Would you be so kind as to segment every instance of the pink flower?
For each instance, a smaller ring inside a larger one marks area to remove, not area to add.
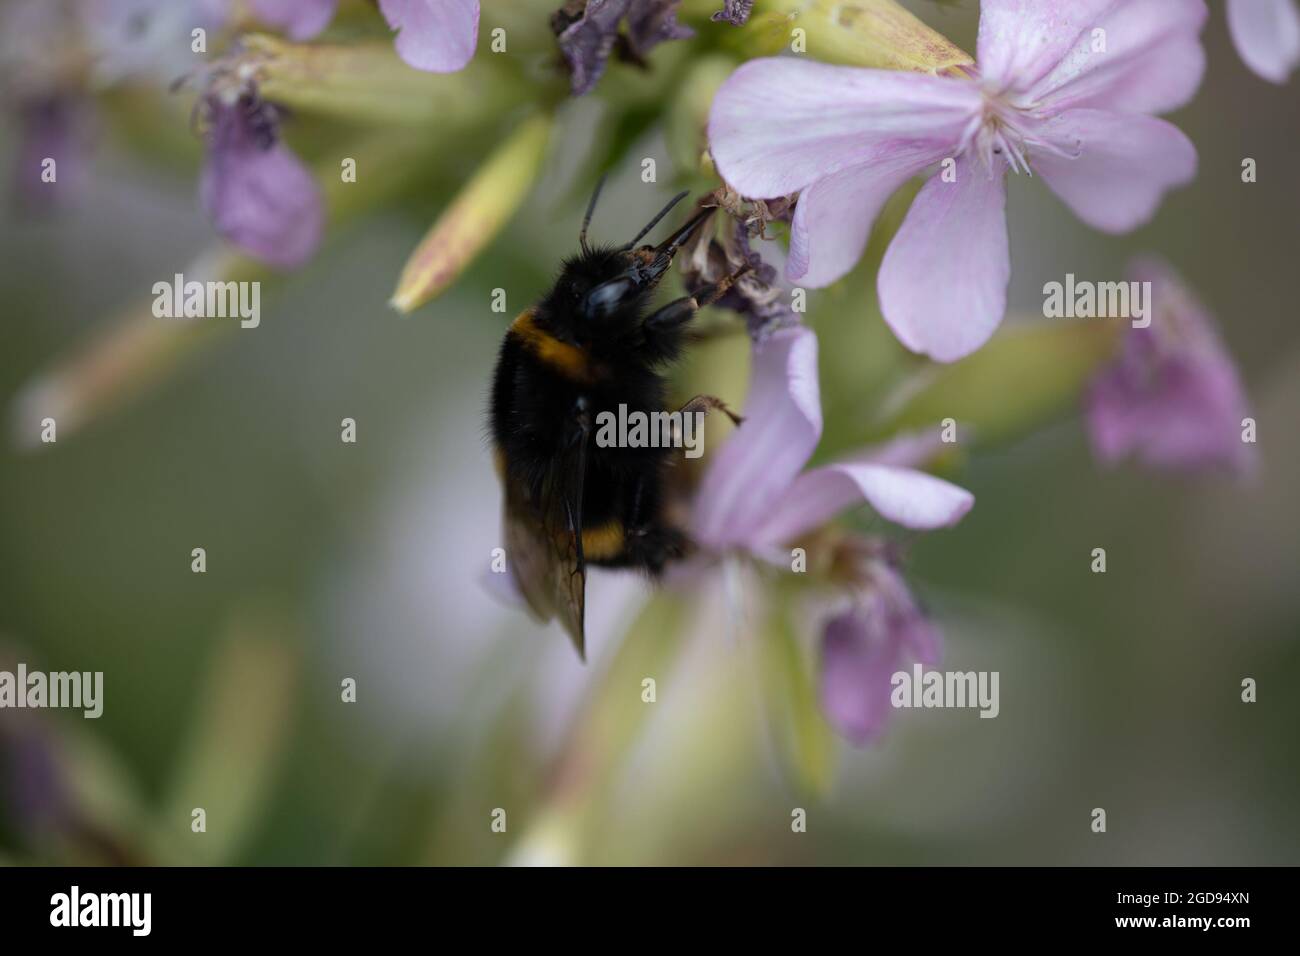
[[[1230,33],[1239,54],[1250,69],[1263,78],[1278,84],[1285,83],[1290,73],[1300,61],[1300,14],[1292,0],[1227,0],[1227,19]]]
[[[1250,412],[1234,363],[1216,332],[1214,321],[1165,262],[1149,258],[1137,262],[1130,271],[1132,280],[1150,282],[1153,313],[1149,328],[1129,328],[1117,359],[1098,373],[1089,386],[1085,402],[1087,424],[1096,456],[1109,465],[1132,454],[1154,468],[1192,472],[1223,469],[1239,475],[1248,473],[1255,464],[1254,446],[1242,441],[1243,420]]]
[[[716,553],[739,549],[772,561],[789,558],[783,546],[863,501],[888,520],[911,529],[932,529],[956,524],[974,504],[972,494],[950,483],[902,464],[907,457],[900,445],[810,470],[804,468],[821,438],[822,422],[817,371],[817,339],[810,329],[800,327],[779,330],[754,347],[751,388],[740,429],[716,452],[693,505],[692,537],[703,547]]]
[[[804,468],[821,438],[822,422],[817,371],[817,340],[811,329],[797,327],[778,330],[753,346],[752,383],[741,427],[714,456],[695,501],[691,529],[695,542],[715,554],[739,551],[776,563],[788,562],[790,544],[853,506],[866,502],[885,519],[911,529],[934,529],[954,525],[973,507],[973,495],[961,488],[909,466],[935,454],[939,436],[904,436],[852,458],[810,470]],[[914,604],[887,541],[854,539],[853,553],[840,562],[851,569],[854,605],[828,622],[823,635],[821,691],[825,714],[837,731],[859,745],[873,740],[882,731],[888,714],[890,676],[908,660],[938,663],[939,635]]]
[[[877,740],[885,729],[892,709],[890,700],[893,674],[915,661],[931,665],[939,664],[941,643],[938,631],[918,608],[903,579],[889,561],[882,557],[868,562],[864,584],[853,605],[829,619],[824,626],[821,651],[821,693],[823,708],[832,726],[854,744],[861,746]]]
[[[200,204],[222,236],[259,260],[280,268],[295,268],[313,257],[323,234],[324,210],[320,188],[302,161],[279,140],[276,109],[249,90],[234,97],[223,90],[209,93],[204,102],[207,124],[207,153],[200,179]]]
[[[336,10],[338,0],[252,0],[252,10],[258,20],[278,28],[292,39],[300,41],[313,37],[322,31],[332,19]]]
[[[379,0],[379,6],[390,27],[399,32],[395,44],[398,55],[409,65],[417,69],[433,72],[456,72],[464,68],[473,57],[476,46],[480,11],[479,0]],[[338,0],[253,0],[253,9],[259,19],[278,27],[297,40],[308,39],[323,30],[333,17]]]
[[[1010,265],[1004,206],[1006,170],[1036,173],[1085,223],[1113,234],[1131,230],[1151,219],[1166,190],[1188,183],[1196,171],[1196,149],[1175,126],[1150,116],[1187,103],[1199,85],[1205,61],[1198,37],[1207,13],[1202,0],[984,0],[978,42],[979,67],[974,76],[939,76],[828,65],[793,57],[755,60],[741,66],[721,87],[712,106],[709,131],[713,156],[724,179],[742,195],[765,199],[801,191],[794,216],[787,276],[805,286],[826,286],[848,272],[863,252],[873,221],[890,194],[936,162],[941,166],[922,188],[885,256],[878,278],[879,301],[886,320],[904,346],[946,362],[962,358],[986,342],[1003,318]]]
[[[456,72],[464,68],[473,57],[477,41],[479,17],[479,0],[379,0],[380,9],[391,27],[399,32],[396,41],[396,51],[404,61],[417,69],[434,72]]]

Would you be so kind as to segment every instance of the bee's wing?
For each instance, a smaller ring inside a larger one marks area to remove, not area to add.
[[[586,567],[581,538],[586,436],[585,429],[569,451],[560,457],[544,484],[540,495],[535,498],[518,478],[506,476],[504,522],[509,566],[516,582],[533,612],[544,621],[558,617],[572,639],[580,657],[585,657],[585,635],[584,630]]]

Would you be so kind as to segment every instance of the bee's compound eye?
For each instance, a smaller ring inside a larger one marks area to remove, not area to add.
[[[582,302],[580,311],[584,318],[591,320],[598,320],[606,318],[614,312],[629,295],[633,294],[636,288],[636,281],[628,276],[620,276],[597,285],[588,292]]]

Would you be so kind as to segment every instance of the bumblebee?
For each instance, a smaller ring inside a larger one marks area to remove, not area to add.
[[[552,290],[512,321],[500,348],[490,398],[490,431],[504,492],[504,532],[508,567],[534,615],[543,622],[558,617],[583,657],[586,571],[588,564],[643,570],[653,577],[690,549],[689,539],[666,519],[665,471],[677,449],[662,447],[600,447],[592,427],[604,411],[615,413],[621,406],[648,414],[665,410],[667,387],[663,372],[682,352],[688,325],[699,309],[721,297],[744,270],[652,310],[653,294],[679,249],[715,210],[704,208],[659,244],[637,246],[687,193],[674,197],[633,239],[621,246],[588,245],[587,232],[602,187],[598,184],[586,209],[579,237],[580,252],[565,260]],[[720,400],[701,394],[680,409],[690,413],[719,409],[738,421]]]

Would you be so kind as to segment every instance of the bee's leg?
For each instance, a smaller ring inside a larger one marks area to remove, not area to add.
[[[750,267],[744,266],[735,273],[688,296],[672,301],[648,316],[642,324],[643,340],[640,351],[644,358],[650,361],[668,361],[674,359],[679,353],[685,337],[685,325],[705,306],[717,300]]]
[[[643,529],[639,551],[639,563],[654,576],[660,575],[669,562],[682,559],[690,553],[693,547],[692,542],[683,532],[661,521],[655,523]]]
[[[618,555],[593,562],[608,567],[640,568],[655,576],[660,575],[668,563],[685,557],[693,548],[692,542],[684,533],[659,519],[637,528],[627,528],[625,535],[624,547]]]
[[[747,263],[732,273],[724,277],[716,283],[708,285],[696,291],[693,297],[701,308],[716,301],[730,289],[738,279],[750,271],[752,267]]]
[[[624,533],[622,549],[617,555],[606,557],[596,562],[606,566],[640,568],[655,576],[661,573],[668,562],[683,557],[692,547],[686,535],[664,522],[660,516],[660,496],[656,481],[639,475],[629,491],[624,512]]]
[[[586,395],[580,395],[576,398],[570,413],[570,417],[566,423],[565,434],[565,447],[571,449],[584,445],[591,431],[590,403]]]
[[[643,326],[647,339],[652,341],[655,337],[662,336],[676,332],[686,323],[692,319],[701,306],[693,296],[685,296],[668,303],[649,315],[644,321]]]
[[[714,396],[703,394],[694,397],[682,406],[672,419],[671,448],[678,450],[687,459],[697,458],[703,453],[704,423],[709,411],[716,409],[722,412],[738,427],[743,421],[742,417],[733,412],[722,400]],[[687,430],[688,421],[691,427]]]
[[[675,330],[691,319],[698,310],[718,300],[742,276],[750,270],[750,265],[745,265],[716,283],[705,286],[691,295],[680,298],[667,304],[646,318],[644,324],[647,334]]]
[[[705,394],[695,396],[682,406],[680,410],[683,416],[699,412],[706,414],[711,410],[717,410],[722,412],[737,426],[743,423],[743,418],[735,413],[719,398]]]
[[[638,476],[633,486],[625,518],[625,528],[639,528],[648,518],[646,505],[645,482],[644,476]]]
[[[565,448],[566,471],[572,494],[564,498],[563,503],[568,530],[574,537],[576,556],[575,575],[585,575],[585,559],[583,547],[582,532],[584,525],[583,507],[585,491],[587,441],[591,428],[589,405],[586,396],[579,396],[573,407],[570,420],[566,423]]]

